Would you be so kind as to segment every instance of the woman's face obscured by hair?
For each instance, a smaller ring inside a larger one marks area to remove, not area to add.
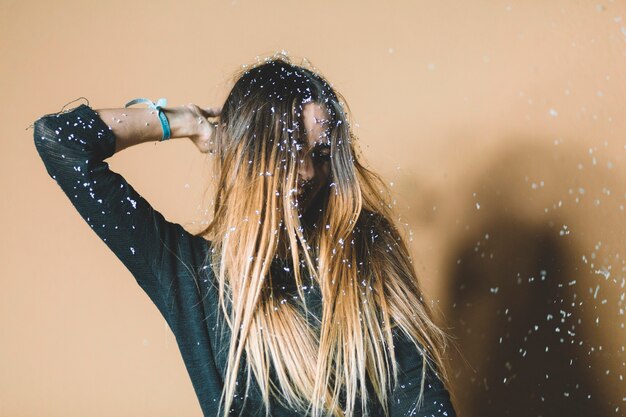
[[[298,172],[298,190],[297,194],[299,210],[303,212],[307,210],[323,188],[327,187],[329,182],[331,165],[330,160],[331,146],[329,134],[330,117],[323,106],[312,102],[304,105],[302,113],[306,142],[301,144],[300,157]]]
[[[354,200],[352,193],[355,175],[353,155],[346,117],[337,94],[325,79],[309,70],[280,60],[273,60],[244,71],[236,81],[222,109],[221,122],[223,127],[218,142],[218,161],[224,174],[222,189],[230,189],[231,184],[238,184],[240,189],[249,189],[249,193],[236,198],[238,204],[242,204],[242,198],[262,200],[269,204],[268,195],[286,197],[280,203],[285,210],[285,217],[295,203],[297,211],[309,220],[314,220],[328,205],[330,196],[342,195],[341,200]],[[260,184],[257,190],[249,187],[255,184]],[[258,175],[263,175],[264,181],[258,181]],[[333,185],[335,193],[329,194]]]

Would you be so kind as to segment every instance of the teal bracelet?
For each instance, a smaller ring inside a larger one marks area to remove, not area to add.
[[[148,107],[157,110],[163,133],[161,141],[168,140],[171,136],[171,131],[168,119],[162,109],[162,107],[167,107],[167,99],[163,98],[158,99],[156,103],[155,103],[148,99],[144,98],[136,98],[126,103],[125,108],[140,103],[148,103]]]

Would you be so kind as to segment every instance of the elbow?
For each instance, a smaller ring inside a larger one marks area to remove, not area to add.
[[[50,176],[58,180],[62,179],[83,180],[90,170],[97,166],[114,153],[115,140],[109,128],[92,109],[85,105],[81,105],[77,108],[65,113],[56,113],[43,116],[34,122],[34,140],[35,146]]]
[[[89,106],[82,105],[66,113],[55,113],[43,116],[34,122],[34,142],[41,156],[51,154],[55,155],[61,153],[79,159],[101,161],[115,154],[115,139],[111,130]]]
[[[34,122],[34,130],[33,137],[35,146],[41,158],[46,162],[58,149],[61,145],[61,140],[60,135],[62,128],[54,117],[44,116]]]
[[[34,122],[34,140],[36,147],[40,150],[44,144],[51,142],[60,142],[60,136],[63,130],[63,126],[61,126],[61,119],[53,114],[54,115],[45,115],[41,117]]]
[[[68,124],[66,118],[54,114],[43,116],[34,122],[34,129],[33,138],[36,149],[50,177],[59,181],[59,173],[63,177],[72,176],[70,168],[79,169],[85,160],[89,159],[89,153],[79,141],[74,140],[75,136],[72,129]]]
[[[58,138],[54,135],[59,135],[54,133],[56,129],[53,127],[51,122],[47,116],[43,116],[34,122],[34,134],[33,132],[34,142],[35,146],[40,156],[44,158],[46,153],[45,151],[50,148],[49,143],[58,141]]]
[[[87,141],[84,140],[77,127],[77,123],[70,121],[70,114],[49,114],[41,117],[34,122],[34,142],[37,150],[44,162],[63,156],[86,159],[91,157],[92,152]]]
[[[34,122],[34,131],[33,136],[35,147],[50,177],[56,180],[57,165],[55,155],[61,155],[64,153],[58,150],[58,146],[60,139],[55,131],[53,124],[48,117],[44,116]]]

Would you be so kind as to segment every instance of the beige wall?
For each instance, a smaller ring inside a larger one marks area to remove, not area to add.
[[[523,408],[537,405],[545,417],[561,409],[568,415],[624,415],[625,409],[624,303],[626,172],[626,4],[622,1],[448,1],[380,2],[194,1],[23,2],[0,0],[0,83],[4,144],[0,159],[2,249],[0,257],[0,416],[198,416],[202,415],[172,335],[160,315],[123,266],[75,212],[67,198],[45,172],[26,127],[41,114],[57,111],[68,101],[84,95],[94,108],[119,106],[134,97],[168,98],[172,106],[191,102],[216,106],[225,98],[231,75],[243,64],[282,49],[297,57],[307,57],[331,80],[350,105],[366,159],[392,183],[401,217],[409,225],[416,265],[426,291],[464,356],[450,352],[456,404],[460,415],[529,415]],[[209,176],[204,159],[189,141],[132,147],[108,160],[113,169],[123,174],[164,216],[195,231],[203,217],[203,195]],[[540,385],[545,399],[531,398]]]

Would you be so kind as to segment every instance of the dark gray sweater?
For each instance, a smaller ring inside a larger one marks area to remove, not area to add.
[[[115,153],[115,136],[94,110],[84,104],[67,112],[45,116],[35,121],[34,142],[48,173],[59,185],[83,218],[128,269],[165,318],[176,338],[183,359],[205,416],[217,416],[218,404],[223,385],[229,339],[229,330],[222,317],[218,303],[218,292],[212,269],[203,265],[211,246],[209,241],[189,233],[180,225],[168,221],[134,190],[122,176],[110,170],[105,160]],[[414,409],[421,382],[422,358],[420,352],[405,339],[400,337],[394,342],[400,371],[399,384],[392,394],[389,405],[392,417],[409,416],[441,416],[454,417],[455,413],[447,391],[434,373],[427,372],[424,401],[419,409]],[[265,411],[258,388],[253,378],[249,393],[244,402],[243,388],[237,393],[231,414],[245,416],[263,416]],[[321,305],[319,289],[310,284],[305,294],[314,314],[319,314]],[[299,413],[286,409],[273,400],[269,408],[273,417],[302,417]],[[379,404],[372,402],[370,410],[372,416],[383,416]],[[246,379],[241,366],[238,386],[244,387]],[[272,265],[277,274],[284,270],[282,266]]]

